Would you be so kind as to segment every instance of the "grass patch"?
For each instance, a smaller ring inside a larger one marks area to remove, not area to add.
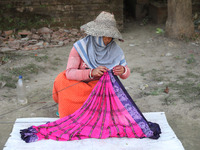
[[[137,67],[135,68],[131,68],[130,71],[131,73],[135,72],[139,72],[139,73],[143,72],[141,67]]]
[[[194,78],[199,79],[199,76],[191,72],[187,72],[186,75],[188,78]]]
[[[9,62],[9,61],[18,60],[16,59],[20,59],[25,56],[22,54],[13,53],[9,53],[3,52],[5,53],[0,53],[0,64],[3,65]]]
[[[48,68],[52,70],[57,70],[58,68],[51,66],[53,67]]]
[[[178,60],[182,58],[179,56],[176,56],[173,58]]]
[[[45,71],[45,68],[40,66],[38,66],[34,64],[29,64],[27,65],[22,67],[18,67],[7,70],[9,74],[7,75],[0,75],[0,81],[7,83],[5,85],[6,87],[15,88],[16,88],[16,84],[18,79],[18,76],[21,75],[24,77],[22,78],[26,80],[30,78],[30,75],[37,74],[38,74],[40,70]]]
[[[142,75],[143,77],[147,74],[150,74],[153,81],[159,82],[164,80],[164,77],[159,74],[159,71],[161,70],[154,69],[146,71],[141,71],[143,70],[137,69],[140,71],[137,71],[141,73],[141,77]]]
[[[57,61],[61,61],[62,60],[58,57],[57,57],[53,60]]]
[[[38,74],[39,71],[45,69],[42,67],[38,66],[34,64],[29,64],[26,66],[14,68],[9,71],[12,75],[17,76],[21,75],[25,77],[29,75],[27,74]]]
[[[196,61],[193,54],[191,54],[189,58],[188,57],[186,63],[189,64],[195,63]]]
[[[191,102],[196,100],[200,100],[200,84],[199,82],[200,76],[191,72],[187,72],[185,76],[178,76],[178,79],[183,82],[181,83],[173,82],[168,85],[171,88],[178,91],[178,93],[183,100],[187,102]],[[190,79],[194,79],[193,81]]]
[[[33,56],[34,59],[38,62],[46,62],[48,60],[48,56],[44,55],[46,56]]]
[[[163,93],[164,89],[156,87],[155,88],[151,90],[148,94],[154,96],[161,95],[159,94]]]
[[[198,85],[193,84],[195,83],[184,83],[183,85],[179,85],[181,86],[179,90],[179,93],[180,95],[185,101],[190,102],[197,100],[200,100],[200,86]]]
[[[152,90],[154,91],[150,92],[150,95],[156,96],[160,94],[161,93],[161,89],[155,89],[157,90]],[[163,90],[162,89],[162,91],[163,91]]]
[[[196,100],[200,100],[200,83],[196,83],[198,84],[191,82],[187,81],[183,82],[185,83],[179,84],[175,82],[168,84],[168,87],[174,90],[178,91],[179,96],[185,101],[187,102],[191,102]]]
[[[164,89],[156,87],[153,88],[149,91],[144,91],[140,92],[140,95],[147,96],[151,95],[152,96],[157,96],[163,93]]]
[[[173,94],[171,94],[167,95],[166,97],[164,97],[163,101],[163,105],[168,105],[175,104],[175,100],[177,100],[171,95]]]
[[[7,87],[13,88],[16,88],[17,78],[14,78],[11,76],[0,75],[0,81],[7,83],[4,85]]]
[[[60,64],[61,63],[61,59],[58,57],[56,57],[53,61],[49,62],[53,65],[56,66]]]
[[[152,72],[152,80],[158,82],[165,80],[163,79],[165,78],[159,75],[158,74],[158,70],[154,69],[150,72]]]
[[[1,56],[0,57],[0,64],[2,65],[7,63],[8,61],[9,63],[9,58],[5,55]]]
[[[177,76],[178,80],[183,81],[185,78],[185,76],[181,75],[179,75]]]
[[[18,78],[19,75],[22,75],[24,80],[28,80],[32,77],[30,76],[37,75],[40,71],[44,72],[48,69],[53,69],[53,70],[57,69],[56,66],[60,64],[61,60],[61,59],[57,57],[57,58],[54,59],[52,64],[54,64],[55,65],[50,65],[47,63],[44,64],[43,62],[47,62],[48,61],[51,63],[49,58],[48,55],[44,54],[39,55],[39,56],[33,53],[25,53],[15,52],[17,53],[11,52],[13,53],[0,53],[0,65],[6,65],[12,62],[13,63],[18,62],[19,59],[20,60],[26,59],[27,57],[32,58],[30,64],[22,61],[20,61],[16,64],[19,66],[12,65],[14,66],[9,67],[5,67],[1,72],[0,77],[0,82],[3,84],[1,85],[7,87],[12,88],[16,88],[16,85]],[[21,63],[23,64],[18,64]]]

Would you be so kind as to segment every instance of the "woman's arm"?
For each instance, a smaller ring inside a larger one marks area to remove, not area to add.
[[[122,79],[125,79],[129,77],[130,75],[130,70],[128,66],[123,67],[125,68],[125,71],[122,75],[118,76]]]
[[[80,81],[83,80],[87,80],[91,79],[89,77],[90,69],[83,69],[85,68],[80,69],[80,67],[82,60],[75,48],[73,47],[69,55],[66,71],[66,75],[67,79],[72,80],[76,80]]]
[[[114,75],[118,75],[121,79],[125,79],[129,77],[130,73],[130,68],[129,70],[128,66],[125,66],[125,67],[121,65],[118,65],[113,68]]]

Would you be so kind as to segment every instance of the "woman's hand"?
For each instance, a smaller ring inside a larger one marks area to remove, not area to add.
[[[100,66],[94,69],[93,70],[91,76],[92,74],[92,77],[96,78],[100,78],[104,73],[104,72],[108,71],[108,68],[104,66]]]
[[[113,70],[114,75],[122,75],[125,71],[125,67],[120,65],[118,65],[114,67]]]

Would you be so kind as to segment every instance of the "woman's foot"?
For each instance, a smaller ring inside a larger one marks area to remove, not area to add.
[[[57,110],[56,115],[57,116],[59,117],[59,112]]]

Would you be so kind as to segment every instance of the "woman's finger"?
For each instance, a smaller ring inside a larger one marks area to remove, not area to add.
[[[114,70],[120,70],[124,67],[120,65],[116,66],[115,65]]]
[[[92,76],[96,77],[94,76],[98,77],[101,77],[104,73],[104,72],[108,71],[108,68],[104,66],[99,66],[92,71]]]

